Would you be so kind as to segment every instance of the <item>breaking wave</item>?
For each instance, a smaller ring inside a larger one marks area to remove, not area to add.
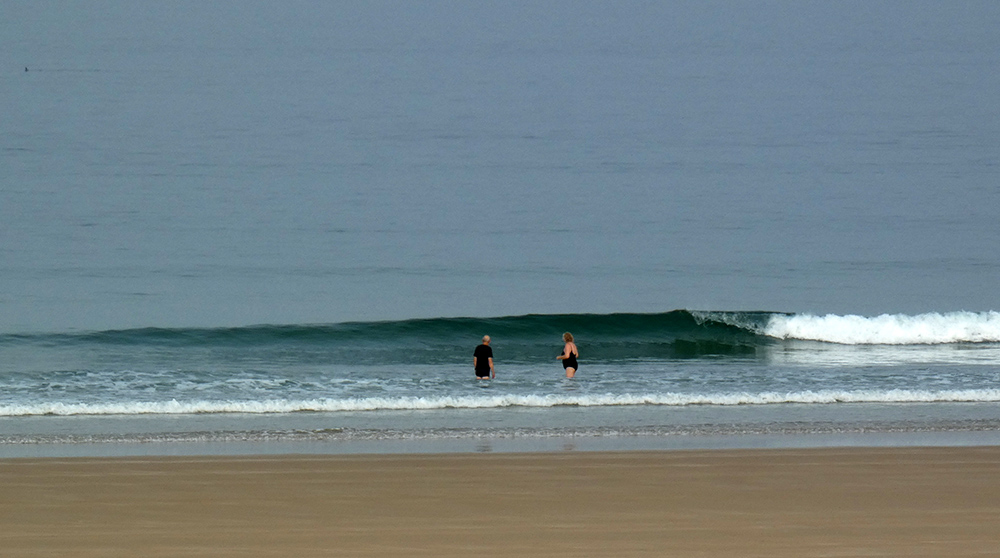
[[[382,411],[503,408],[510,407],[545,407],[568,406],[594,407],[652,405],[661,406],[810,404],[863,403],[1000,402],[1000,389],[930,390],[891,389],[887,390],[824,390],[783,393],[778,392],[697,394],[669,393],[585,395],[525,395],[507,394],[492,396],[391,397],[297,400],[250,401],[171,401],[112,403],[38,403],[19,405],[0,405],[0,416],[37,416],[179,414],[208,414],[227,413],[260,414],[306,412]]]
[[[929,313],[917,315],[886,314],[874,317],[851,315],[833,315],[817,316],[805,314],[793,315],[772,315],[763,330],[764,334],[775,338],[806,340],[855,345],[905,345],[971,343],[1000,343],[1000,312],[976,312]]]

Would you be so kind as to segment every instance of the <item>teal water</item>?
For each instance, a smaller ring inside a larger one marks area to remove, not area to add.
[[[347,428],[381,437],[479,427],[480,418],[498,422],[494,439],[581,420],[589,431],[667,432],[673,424],[701,424],[690,432],[786,431],[791,421],[808,431],[892,429],[932,431],[992,423],[997,376],[995,327],[1000,157],[999,7],[993,2],[940,3],[515,2],[496,5],[443,2],[142,3],[104,0],[78,4],[43,2],[6,4],[0,11],[0,92],[5,108],[0,137],[0,420],[8,447],[46,439],[67,441],[167,439],[179,432],[241,432],[236,439]],[[470,350],[486,332],[494,337],[501,378],[489,387],[467,382]],[[554,356],[567,329],[581,339],[581,381],[565,384]]]
[[[785,442],[812,437],[938,433],[938,444],[961,434],[981,440],[1000,431],[995,411],[1000,401],[1000,315],[995,312],[881,316],[872,318],[753,312],[676,311],[658,314],[542,315],[201,329],[153,328],[53,334],[0,335],[0,454],[31,455],[40,448],[72,454],[96,445],[103,452],[167,451],[228,452],[245,445],[249,451],[343,451],[347,448],[385,451],[400,444],[420,451],[470,449],[505,444],[522,452],[533,443],[549,450],[569,443],[619,448],[684,443],[761,443],[754,437],[776,437]],[[480,338],[473,331],[492,335],[497,378],[486,382],[472,379],[472,350]],[[577,378],[565,379],[557,360],[562,327],[574,329],[581,357]],[[850,343],[839,338],[863,332],[868,336]]]

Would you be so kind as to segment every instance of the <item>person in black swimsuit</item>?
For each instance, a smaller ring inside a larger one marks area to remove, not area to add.
[[[495,379],[495,371],[493,361],[493,355],[492,348],[489,346],[490,342],[490,338],[488,335],[483,337],[482,344],[475,348],[473,362],[477,379]]]
[[[557,359],[562,360],[567,378],[573,378],[578,368],[578,364],[577,360],[578,354],[578,350],[571,333],[567,332],[562,336],[565,343],[563,353]]]

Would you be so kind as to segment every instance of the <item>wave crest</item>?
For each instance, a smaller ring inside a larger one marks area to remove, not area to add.
[[[928,390],[891,389],[887,390],[810,390],[785,393],[781,392],[694,394],[672,393],[583,395],[521,395],[366,398],[258,401],[178,401],[80,404],[60,403],[46,403],[15,405],[0,405],[0,416],[79,415],[276,414],[308,412],[407,411],[413,410],[470,409],[573,406],[588,407],[632,406],[729,406],[752,405],[864,403],[1000,402],[1000,389]]]
[[[975,312],[929,313],[917,315],[888,314],[872,317],[853,315],[832,315],[818,316],[806,314],[790,315],[772,315],[763,331],[766,335],[781,339],[797,339],[856,345],[903,345],[1000,342],[1000,312]]]

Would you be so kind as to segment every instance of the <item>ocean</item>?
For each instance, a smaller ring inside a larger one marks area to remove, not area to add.
[[[6,3],[0,15],[0,92],[5,108],[0,137],[0,456],[276,452],[281,453],[574,450],[811,445],[997,443],[1000,432],[1000,316],[997,312],[1000,112],[1000,7],[993,2],[514,2],[494,4],[445,2],[101,2]],[[479,383],[472,372],[472,350],[486,333],[493,338],[498,379]],[[580,349],[580,372],[567,381],[557,360],[564,331],[573,332]]]

